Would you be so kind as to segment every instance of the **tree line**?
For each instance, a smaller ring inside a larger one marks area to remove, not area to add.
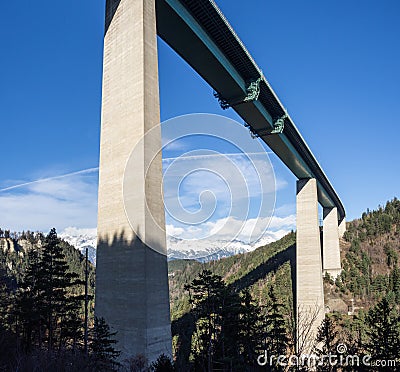
[[[34,242],[36,248],[29,250],[23,259],[16,253],[10,253],[11,260],[4,261],[4,252],[0,251],[0,359],[0,370],[108,371],[120,369],[118,345],[112,332],[103,319],[94,319],[91,307],[88,342],[85,348],[85,307],[82,262],[74,258],[78,251],[58,239],[54,229],[47,236],[24,232],[24,239]],[[291,300],[290,266],[286,263],[258,280],[258,269],[270,261],[284,249],[294,243],[295,237],[293,232],[280,241],[246,255],[237,256],[205,265],[193,263],[190,270],[185,266],[177,268],[182,272],[173,293],[182,292],[177,302],[180,315],[189,313],[196,319],[194,328],[189,341],[190,363],[184,371],[252,371],[265,370],[256,359],[266,351],[271,355],[295,355],[295,317]],[[339,345],[345,344],[348,354],[362,356],[371,355],[372,361],[384,360],[400,362],[400,279],[398,253],[399,248],[400,202],[395,199],[376,211],[367,211],[361,218],[350,223],[345,238],[349,247],[343,262],[343,271],[336,281],[326,276],[325,285],[331,286],[337,294],[345,300],[351,296],[364,305],[353,314],[333,313],[327,315],[316,338],[314,352],[319,355],[336,352]],[[161,356],[151,367],[142,356],[129,361],[127,368],[132,371],[166,371],[179,370],[167,356]],[[244,276],[253,279],[240,292],[234,284]],[[342,366],[340,370],[378,370],[371,366]],[[176,352],[186,340],[174,336],[173,347]],[[268,370],[279,371],[288,370],[276,361]],[[321,371],[338,370],[336,366],[316,366]],[[396,371],[398,366],[386,365],[379,370]],[[377,259],[380,266],[377,274]]]
[[[222,278],[208,270],[203,270],[190,284],[185,285],[185,290],[189,292],[190,303],[196,320],[195,330],[191,338],[190,371],[264,371],[266,367],[260,363],[260,355],[274,356],[267,365],[269,371],[288,371],[288,366],[278,360],[278,356],[284,356],[286,361],[292,356],[296,356],[300,359],[304,350],[295,350],[295,338],[291,315],[276,295],[272,286],[269,291],[269,299],[266,306],[259,305],[252,297],[248,289],[237,293],[226,285]],[[400,315],[393,291],[389,293],[367,311],[361,311],[355,316],[337,313],[327,314],[319,329],[316,339],[311,342],[311,353],[320,357],[332,355],[341,355],[340,345],[345,347],[344,357],[356,355],[359,361],[351,359],[346,366],[330,364],[327,359],[322,365],[316,365],[314,370],[321,371],[395,371],[400,370]],[[297,370],[310,370],[310,365],[298,363]],[[363,359],[366,355],[369,364],[364,364]],[[379,368],[374,367],[377,361],[382,363]],[[310,328],[314,325],[309,323]]]
[[[214,274],[209,270],[204,270],[189,284],[185,285],[185,289],[189,294],[189,299],[196,322],[195,332],[192,337],[191,350],[191,356],[192,368],[196,371],[236,371],[259,370],[257,359],[266,349],[269,353],[277,355],[284,354],[290,349],[291,341],[288,332],[288,326],[283,304],[278,300],[272,287],[269,293],[269,303],[265,306],[259,306],[252,297],[249,290],[245,289],[238,293],[225,284],[221,276]],[[271,366],[272,370],[279,370],[277,366]]]
[[[24,269],[17,279],[12,277],[10,273],[17,271],[14,267],[12,271],[6,263],[4,252],[0,254],[0,308],[0,370],[9,371],[112,371],[120,369],[121,365],[118,361],[120,353],[116,344],[115,335],[102,318],[85,319],[85,314],[93,314],[93,312],[84,312],[91,296],[85,296],[85,283],[81,274],[71,269],[67,258],[69,246],[62,242],[58,237],[55,229],[52,229],[47,236],[42,235],[34,239],[38,245],[28,251],[24,260],[14,261],[19,263],[25,262]],[[133,366],[137,361],[130,361]],[[166,360],[161,360],[162,365]],[[32,241],[32,235],[28,235]],[[79,254],[74,250],[74,254]]]

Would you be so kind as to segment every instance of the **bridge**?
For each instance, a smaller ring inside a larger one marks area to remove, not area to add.
[[[96,312],[119,332],[118,339],[126,355],[145,354],[151,361],[163,352],[170,353],[168,286],[165,256],[153,251],[137,240],[126,218],[121,191],[124,167],[134,143],[150,129],[159,123],[159,109],[156,38],[157,34],[198,73],[213,89],[222,109],[232,108],[244,121],[253,135],[266,143],[298,179],[297,189],[296,301],[298,345],[306,345],[315,334],[324,316],[323,273],[327,272],[334,277],[340,273],[339,238],[345,230],[345,210],[338,195],[288,113],[273,90],[268,81],[213,0],[107,0],[106,9],[99,195],[97,278],[96,293]],[[149,179],[138,176],[135,187],[143,190],[143,195],[135,195],[134,200],[139,209],[146,201],[160,224],[164,225],[164,213],[161,194],[156,189],[161,189],[161,158],[158,166],[151,170]],[[146,211],[135,223],[160,245],[161,252],[165,252],[165,236],[146,227]],[[145,170],[146,152],[162,144],[158,143],[145,143],[140,168]],[[320,238],[318,211],[318,203],[322,206],[324,218],[322,248]],[[302,323],[309,324],[308,314],[315,316],[310,335],[305,339]],[[125,240],[111,238],[124,233]],[[116,295],[116,288],[128,295],[122,296]],[[135,315],[127,310],[127,302],[135,311]]]

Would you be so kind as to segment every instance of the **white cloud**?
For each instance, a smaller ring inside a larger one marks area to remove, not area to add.
[[[97,228],[84,228],[70,227],[66,227],[60,234],[61,235],[78,236],[82,236],[86,235],[95,238],[97,237]]]
[[[180,237],[186,231],[182,228],[173,226],[174,225],[166,225],[166,231],[167,235],[176,237]]]
[[[260,216],[264,217],[272,214],[275,202],[275,191],[286,186],[286,182],[282,180],[275,181],[275,175],[265,153],[239,154],[219,154],[206,150],[202,152],[193,151],[188,155],[176,158],[164,159],[164,197],[167,213],[167,220],[168,224],[186,223],[187,227],[192,224],[208,221],[215,221],[222,218],[232,217],[238,220],[243,220]]]
[[[286,216],[291,215],[296,213],[296,205],[294,204],[285,204],[275,208],[274,215],[277,216]]]
[[[250,244],[259,239],[264,235],[271,232],[276,232],[282,229],[286,233],[295,227],[295,217],[294,215],[283,218],[273,216],[271,217],[265,217],[253,218],[243,221],[231,217],[219,220],[214,223],[209,223],[208,226],[210,229],[210,235],[214,236],[218,239],[232,239],[235,235],[237,239]]]
[[[272,216],[269,226],[270,229],[275,231],[280,229],[283,227],[288,228],[295,229],[296,223],[296,216],[294,214],[284,217],[282,217]]]
[[[18,231],[30,229],[46,231],[55,226],[59,231],[69,226],[88,227],[96,226],[97,206],[97,177],[96,168],[81,172],[75,172],[71,174],[20,184],[6,190],[0,190],[0,226]]]
[[[222,218],[195,226],[185,227],[168,225],[167,234],[174,237],[187,240],[207,240],[214,241],[219,240],[230,241],[236,239],[244,242],[248,244],[252,244],[266,236],[270,238],[274,236],[277,240],[292,230],[295,230],[295,215],[290,215],[286,217],[276,217],[278,216],[253,218],[246,220],[241,220],[231,217]]]
[[[188,169],[210,169],[220,171],[224,179],[219,178],[219,174],[205,171],[194,172],[191,178],[181,185],[179,200],[184,207],[191,206],[190,214],[194,215],[195,208],[206,214],[208,206],[210,216],[201,223],[182,223],[167,216],[167,234],[182,239],[195,239],[231,240],[235,238],[250,243],[262,236],[281,236],[295,228],[295,216],[291,205],[280,207],[272,218],[268,217],[273,211],[274,197],[267,200],[267,205],[258,216],[251,215],[253,207],[248,204],[249,198],[242,189],[243,185],[237,182],[237,174],[231,173],[232,169],[244,175],[246,186],[260,190],[257,173],[251,169],[241,155],[234,154],[234,159],[227,169],[227,158],[221,160],[221,156],[199,156],[192,159],[181,160],[177,167],[173,169],[170,176],[180,178],[184,169],[180,166],[184,162],[190,162]],[[0,190],[0,227],[18,231],[29,229],[47,231],[54,226],[60,231],[71,226],[79,228],[94,228],[97,224],[97,168],[90,169],[59,176],[27,182],[23,182]],[[176,195],[167,183],[164,188],[167,205]],[[269,181],[273,183],[274,177],[272,169],[259,166],[263,171]],[[249,193],[258,204],[260,195],[252,189]],[[237,196],[232,205],[230,199],[232,195]],[[271,188],[266,191],[268,197]],[[208,189],[210,193],[201,193]]]
[[[3,192],[12,190],[19,189],[33,185],[39,184],[61,179],[69,177],[90,174],[99,172],[98,171],[98,167],[94,168],[90,168],[74,172],[63,174],[62,175],[45,178],[40,178],[36,180],[27,182],[18,182],[13,185],[0,189],[0,192]]]

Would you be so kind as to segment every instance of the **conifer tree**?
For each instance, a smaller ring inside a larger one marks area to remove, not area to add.
[[[195,362],[198,367],[208,371],[212,370],[214,361],[216,356],[217,346],[217,342],[220,341],[220,333],[222,320],[221,315],[223,292],[225,288],[225,284],[220,276],[214,274],[208,270],[203,270],[198,277],[193,280],[191,284],[185,285],[185,290],[189,291],[190,302],[198,320],[197,325],[197,332],[195,338],[195,343],[193,351]]]
[[[66,342],[71,339],[74,345],[82,329],[82,321],[79,317],[80,298],[71,294],[72,287],[80,284],[77,273],[71,273],[56,232],[53,228],[46,237],[41,251],[33,250],[29,251],[29,263],[20,286],[17,302],[17,313],[22,326],[26,349],[29,350],[36,343],[40,347],[46,338],[48,351],[66,346]]]
[[[30,351],[37,340],[38,346],[41,346],[43,333],[41,311],[41,304],[40,304],[42,293],[40,281],[44,279],[42,275],[39,252],[35,250],[28,251],[28,261],[29,263],[18,291],[16,299],[16,313],[25,350]]]
[[[60,347],[65,333],[67,325],[71,327],[72,323],[68,322],[75,299],[67,291],[77,284],[77,274],[69,272],[69,268],[62,249],[55,229],[52,229],[46,237],[41,260],[41,268],[43,279],[39,284],[39,287],[42,292],[40,300],[41,309],[40,310],[46,324],[48,336],[48,348],[52,349],[56,346],[55,343],[58,339]],[[69,332],[73,330],[70,327]]]
[[[336,322],[334,316],[330,315],[326,315],[321,325],[318,330],[317,339],[316,339],[318,347],[315,351],[316,355],[320,356],[335,355],[337,354],[337,347],[339,344],[338,338],[340,333],[337,331]],[[325,371],[330,372],[336,370],[336,366],[330,365],[327,360],[322,360],[322,364],[317,366],[317,371]]]
[[[11,323],[11,319],[13,310],[14,300],[13,302],[14,297],[7,285],[7,276],[5,272],[0,267],[0,328],[6,329],[10,329]]]
[[[220,366],[224,365],[228,368],[233,365],[238,365],[242,358],[241,357],[240,332],[240,321],[242,309],[241,299],[238,293],[225,286],[221,292],[221,299],[220,326],[219,336],[216,343],[216,352],[215,358],[219,363]]]
[[[286,355],[289,341],[285,320],[283,315],[284,313],[284,306],[277,297],[272,285],[269,290],[269,301],[267,305],[267,311],[265,323],[266,341],[266,345],[269,355],[274,355],[277,357],[281,355]],[[276,365],[272,367],[272,370],[281,370],[282,368]]]
[[[400,270],[398,266],[395,266],[391,272],[390,275],[390,287],[393,292],[395,296],[396,303],[399,304],[400,304]]]
[[[367,333],[369,337],[369,341],[367,344],[367,350],[370,352],[374,359],[385,360],[395,359],[400,357],[400,332],[399,315],[396,309],[394,301],[394,296],[393,292],[391,292],[386,296],[373,308],[369,312],[367,318],[369,329]]]
[[[152,363],[150,369],[154,372],[174,372],[175,370],[174,366],[171,360],[167,355],[163,354],[158,357],[156,361]]]
[[[260,351],[260,347],[263,343],[263,337],[262,318],[260,308],[253,300],[248,288],[242,291],[239,327],[239,341],[243,358],[245,364],[250,366],[255,364]]]
[[[121,352],[115,349],[117,341],[113,338],[116,334],[116,332],[111,332],[109,326],[104,319],[95,317],[94,326],[90,332],[90,341],[89,348],[93,362],[92,369],[94,371],[114,371],[118,366],[117,358],[118,358]]]

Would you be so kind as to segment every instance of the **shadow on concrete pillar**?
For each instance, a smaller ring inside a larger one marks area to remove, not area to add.
[[[300,179],[297,183],[297,210],[296,257],[296,307],[297,333],[296,348],[298,354],[306,354],[311,352],[319,328],[324,318],[324,302],[321,249],[320,235],[318,214],[317,184],[315,179]]]
[[[339,238],[343,238],[344,234],[346,231],[346,219],[345,217],[341,220],[343,221],[340,221],[338,229],[339,231]]]
[[[141,354],[151,362],[162,353],[172,355],[165,227],[165,215],[162,197],[162,170],[161,153],[156,152],[161,149],[161,130],[150,140],[142,140],[139,155],[135,159],[134,168],[127,181],[124,177],[128,160],[135,145],[145,137],[145,133],[158,126],[160,122],[156,20],[155,1],[139,0],[106,0],[106,31],[104,40],[103,86],[99,179],[98,214],[98,240],[96,278],[96,316],[103,317],[117,335],[118,343],[115,347],[122,351],[121,360]],[[134,220],[127,218],[126,201],[130,203],[128,207],[135,209]],[[153,220],[157,222],[159,229],[154,229]],[[151,154],[158,154],[153,160]],[[149,157],[153,161],[149,167]],[[156,250],[148,247],[158,246]]]
[[[120,360],[124,362],[139,355],[145,356],[149,361],[154,360],[161,354],[171,355],[171,331],[169,309],[169,299],[168,282],[163,278],[168,276],[167,261],[165,255],[159,253],[148,247],[137,237],[132,240],[126,238],[125,234],[121,233],[109,239],[102,239],[97,242],[96,288],[96,305],[95,312],[97,317],[103,317],[112,330],[117,332],[115,337],[118,342],[114,348],[122,352]]]

